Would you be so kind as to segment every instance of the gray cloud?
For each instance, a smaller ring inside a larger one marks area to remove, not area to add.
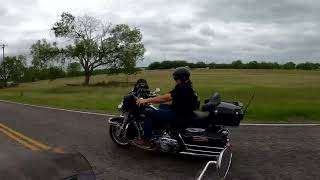
[[[223,21],[232,22],[239,22],[260,23],[264,24],[269,23],[285,23],[304,22],[308,21],[313,22],[318,19],[318,17],[320,14],[319,8],[320,2],[315,0],[270,0],[266,1],[246,0],[239,0],[235,1],[229,0],[208,0],[206,1],[202,1],[202,8],[199,12],[199,18],[218,19]]]
[[[320,15],[320,1],[314,0],[270,0],[266,1],[246,0],[204,0],[200,1],[194,0],[178,0],[174,1],[164,0],[151,1],[147,0],[127,0],[113,1],[91,0],[90,4],[85,0],[70,1],[58,0],[54,1],[46,0],[13,0],[2,3],[0,10],[0,41],[10,44],[6,51],[10,54],[29,53],[29,47],[35,40],[43,38],[54,39],[50,27],[63,11],[67,11],[77,15],[90,14],[114,23],[127,23],[140,29],[143,34],[143,38],[147,51],[145,55],[145,60],[139,65],[146,65],[155,60],[170,59],[183,59],[196,61],[201,60],[208,62],[214,61],[219,62],[230,62],[236,59],[254,60],[285,61],[292,60],[299,62],[307,60],[314,61],[319,61],[320,57],[319,49],[320,45],[320,23],[318,19]]]

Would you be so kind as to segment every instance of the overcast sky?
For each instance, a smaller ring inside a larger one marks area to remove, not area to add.
[[[61,13],[65,11],[77,16],[86,14],[96,16],[114,24],[121,23],[127,23],[138,28],[142,31],[146,49],[145,60],[139,65],[146,65],[153,61],[168,59],[182,59],[192,61],[202,60],[206,62],[230,62],[236,59],[267,61],[277,61],[282,62],[292,60],[296,62],[308,61],[320,62],[320,1],[316,0],[161,0],[38,0],[0,0],[0,43],[5,43],[9,45],[5,50],[9,55],[20,54],[29,54],[29,47],[35,40],[45,38],[54,40],[53,33],[49,31],[53,23],[58,20]]]

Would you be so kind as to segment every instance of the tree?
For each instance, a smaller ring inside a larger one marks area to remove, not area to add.
[[[74,17],[71,13],[63,13],[60,20],[54,24],[52,29],[54,32],[56,37],[62,37],[70,39],[74,43],[61,50],[61,53],[65,55],[65,57],[77,60],[83,68],[85,77],[84,85],[88,85],[91,76],[94,70],[95,69],[101,66],[106,66],[111,68],[120,67],[135,66],[136,62],[142,59],[145,49],[142,40],[142,35],[138,29],[136,28],[131,29],[128,25],[122,24],[114,26],[102,23],[102,21],[91,16]]]
[[[18,82],[22,79],[23,73],[23,71],[25,67],[25,58],[24,56],[20,56],[16,57],[16,56],[11,57],[7,56],[9,57],[5,57],[3,61],[0,64],[0,79],[3,84],[4,87],[7,87],[7,82],[10,80],[14,80],[12,81]]]
[[[259,67],[259,63],[256,61],[251,61],[247,64],[247,68],[250,69],[258,69]]]
[[[58,78],[62,78],[65,77],[65,71],[62,71],[64,70],[60,67],[53,66],[49,67],[46,71],[47,71],[47,75],[50,80],[54,80]]]
[[[192,68],[196,66],[192,63],[188,63],[187,61],[177,60],[173,60],[175,61],[167,61],[157,62],[151,63],[148,67],[148,69],[167,69],[180,67],[184,66],[188,66]]]
[[[159,62],[155,62],[151,63],[148,67],[149,71],[150,70],[160,69],[161,63]]]
[[[232,68],[236,69],[240,69],[243,68],[243,64],[241,60],[235,60],[237,61],[233,61],[231,65],[232,67]]]
[[[216,64],[213,62],[211,63],[209,63],[208,66],[210,69],[215,69]]]
[[[23,74],[22,81],[25,82],[35,82],[37,78],[37,73],[36,69],[32,66],[30,67],[26,67],[23,72]]]
[[[77,76],[81,75],[81,65],[77,62],[73,62],[69,64],[67,68],[67,75],[71,77],[73,76]]]
[[[111,41],[115,42],[120,45],[119,51],[120,51],[119,55],[121,60],[119,66],[124,73],[128,75],[133,74],[137,74],[138,68],[136,68],[136,63],[142,58],[145,51],[144,46],[141,42],[142,38],[141,32],[137,30],[138,29],[132,30],[130,29],[128,25],[122,24],[119,25],[115,26],[116,27],[111,30],[112,37],[111,35]],[[128,76],[127,77],[127,82],[128,80]]]
[[[284,69],[295,69],[296,65],[296,64],[292,62],[288,62],[282,65],[283,70]]]
[[[207,66],[205,62],[201,61],[200,61],[195,64],[196,68],[206,68]]]
[[[32,45],[30,49],[31,49],[32,60],[32,64],[36,69],[40,69],[47,68],[47,66],[51,63],[53,59],[57,61],[55,62],[59,62],[60,58],[61,58],[61,54],[56,42],[51,43],[46,40],[47,39],[41,39],[43,40],[39,40]]]
[[[296,68],[298,69],[307,70],[313,70],[318,69],[320,68],[319,64],[315,63],[307,62],[305,63],[303,63],[297,64]]]

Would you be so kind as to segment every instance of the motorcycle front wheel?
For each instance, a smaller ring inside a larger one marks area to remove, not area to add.
[[[123,130],[121,133],[120,126],[116,125],[112,125],[112,123],[109,128],[109,133],[111,138],[113,142],[117,144],[118,146],[123,147],[129,147],[130,145],[130,141],[129,139],[125,137],[124,132]]]

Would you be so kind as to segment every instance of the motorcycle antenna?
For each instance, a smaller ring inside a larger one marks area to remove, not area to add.
[[[254,98],[255,94],[255,91],[254,91],[250,99],[248,105],[247,103],[246,107],[244,111],[244,114],[246,114],[248,108]]]

